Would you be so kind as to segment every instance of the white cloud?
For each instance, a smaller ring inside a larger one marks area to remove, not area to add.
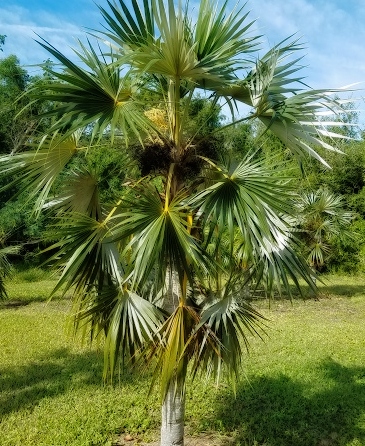
[[[363,25],[365,18],[365,6],[355,0],[347,0],[347,2],[332,0],[293,0],[282,2],[275,0],[252,0],[248,3],[253,15],[258,17],[259,30],[266,34],[270,45],[278,43],[281,39],[294,33],[301,36],[306,48],[303,64],[309,66],[304,72],[308,77],[307,82],[315,88],[338,87],[355,82],[365,81],[365,59],[361,45],[365,38],[365,29]]]
[[[40,40],[39,36],[47,41],[60,50],[68,57],[73,57],[73,52],[70,48],[75,46],[75,39],[82,39],[85,35],[85,30],[73,23],[57,15],[45,12],[41,12],[36,14],[32,11],[19,7],[0,8],[0,33],[7,35],[3,53],[0,53],[0,57],[5,57],[10,54],[15,54],[19,59],[21,64],[27,66],[41,63],[50,56],[48,52],[38,44],[35,40]],[[32,74],[39,70],[35,68],[29,68],[28,71]]]

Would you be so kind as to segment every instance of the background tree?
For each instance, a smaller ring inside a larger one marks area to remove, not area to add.
[[[24,150],[35,133],[43,130],[36,116],[40,111],[40,104],[31,104],[31,100],[26,94],[27,89],[33,84],[40,81],[40,77],[34,78],[30,77],[26,70],[21,67],[20,62],[15,55],[11,55],[0,60],[0,153],[5,154],[14,153]],[[33,218],[32,209],[35,203],[28,201],[28,194],[18,195],[19,188],[15,177],[12,188],[7,187],[12,182],[12,178],[8,176],[1,179],[0,186],[4,187],[1,194],[0,229],[4,244],[18,244],[24,247],[23,253],[34,250],[39,246],[42,232],[46,222],[43,217],[37,221]],[[9,201],[16,195],[16,200]]]
[[[341,197],[333,194],[325,189],[321,189],[315,192],[303,193],[297,201],[296,206],[298,213],[297,221],[301,237],[303,241],[303,249],[308,257],[308,261],[312,268],[317,271],[323,269],[333,253],[334,244],[340,240],[345,242],[354,238],[349,228],[354,216],[353,214],[344,210],[344,203]]]
[[[29,82],[29,77],[26,71],[20,67],[19,61],[15,55],[11,55],[3,59],[0,59],[0,149],[1,153],[8,153],[13,150],[15,151],[20,148],[22,144],[26,141],[30,131],[35,127],[35,120],[30,119],[29,114],[25,114],[19,119],[14,119],[20,110],[26,105],[25,100],[19,100],[19,98],[25,91]]]
[[[0,35],[0,51],[4,51],[3,50],[2,46],[5,44],[5,40],[7,36],[5,35]]]
[[[327,189],[328,193],[342,203],[343,212],[352,213],[353,217],[345,232],[351,232],[353,237],[342,237],[341,233],[331,235],[331,255],[327,256],[325,270],[330,271],[356,272],[363,269],[363,262],[362,258],[364,250],[364,212],[365,208],[364,203],[365,192],[364,185],[365,162],[364,151],[364,143],[357,125],[358,115],[354,109],[354,104],[350,102],[345,105],[343,112],[333,122],[337,125],[330,130],[340,132],[344,137],[338,145],[342,152],[329,152],[326,158],[331,168],[329,169],[322,165],[315,159],[304,161],[305,177],[298,182],[301,193],[307,194],[318,195],[319,189]],[[327,137],[328,142],[332,140]]]
[[[225,155],[226,147],[216,134],[224,130],[217,116],[217,105],[221,99],[233,106],[237,100],[252,108],[245,120],[262,122],[298,159],[307,154],[325,162],[313,147],[330,147],[323,139],[327,134],[324,127],[313,125],[321,106],[334,110],[341,104],[328,98],[328,90],[301,90],[300,78],[294,75],[299,68],[289,57],[302,47],[298,42],[285,40],[256,61],[251,54],[258,49],[258,38],[249,33],[252,26],[242,8],[232,12],[209,0],[201,0],[194,23],[189,14],[189,4],[176,6],[173,1],[151,0],[129,5],[120,0],[119,5],[108,2],[109,10],[99,7],[108,29],[101,34],[111,42],[103,55],[90,44],[75,51],[83,65],[78,66],[45,41],[40,42],[64,67],[63,71],[49,70],[52,80],[32,89],[33,98],[53,103],[44,115],[50,126],[37,147],[1,159],[4,174],[17,175],[16,180],[35,202],[37,215],[46,209],[58,215],[57,242],[52,246],[53,258],[63,270],[57,288],[74,289],[76,328],[89,323],[91,338],[105,335],[105,377],[112,376],[118,358],[132,362],[146,360],[153,366],[161,389],[162,413],[161,445],[182,445],[186,378],[188,371],[211,370],[219,377],[224,363],[232,379],[239,374],[243,340],[260,327],[261,316],[244,298],[247,283],[264,284],[269,293],[275,287],[289,289],[289,277],[299,288],[299,277],[314,288],[310,269],[291,245],[292,186],[284,165],[273,165],[251,153],[231,162]],[[124,164],[114,171],[122,185],[118,194],[103,195],[100,187],[101,173],[97,163],[88,163],[88,157],[108,137]],[[211,97],[211,103],[201,101],[202,93]],[[75,158],[79,161],[77,167],[67,170]]]

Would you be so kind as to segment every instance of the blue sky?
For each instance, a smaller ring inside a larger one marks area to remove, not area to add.
[[[246,9],[251,10],[250,19],[257,19],[256,26],[258,32],[264,35],[264,45],[272,46],[293,33],[297,33],[306,44],[305,57],[303,63],[308,66],[305,70],[308,84],[314,88],[336,88],[356,82],[365,82],[365,52],[363,48],[365,40],[365,0],[249,0]],[[12,53],[16,54],[24,65],[40,63],[48,57],[47,53],[33,41],[36,32],[67,55],[73,55],[69,46],[75,46],[75,39],[83,38],[86,27],[101,29],[102,18],[96,5],[106,6],[106,0],[96,0],[96,4],[91,0],[62,0],[58,1],[46,0],[9,0],[0,4],[0,34],[7,34],[7,40],[1,58]],[[37,68],[27,68],[32,74]]]

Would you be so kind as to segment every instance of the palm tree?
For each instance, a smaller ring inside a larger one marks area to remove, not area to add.
[[[320,270],[324,266],[326,261],[331,253],[331,249],[335,240],[340,239],[345,240],[353,237],[349,227],[354,218],[354,214],[343,209],[345,205],[341,196],[332,193],[326,189],[320,189],[315,192],[303,193],[296,199],[296,208],[298,212],[297,219],[297,223],[304,245],[304,251],[307,256],[307,260],[310,266],[316,271]]]
[[[34,148],[2,159],[3,173],[16,175],[16,182],[22,181],[31,198],[36,197],[36,212],[53,209],[58,216],[59,241],[52,246],[53,258],[62,269],[57,288],[74,289],[75,328],[84,327],[89,322],[91,338],[105,336],[105,377],[112,377],[118,358],[128,362],[150,361],[154,368],[156,381],[160,384],[162,408],[161,446],[183,445],[185,382],[188,371],[195,374],[200,370],[211,370],[218,378],[224,364],[233,378],[239,374],[243,345],[249,333],[260,332],[263,318],[244,298],[250,285],[264,284],[268,292],[280,287],[289,288],[289,278],[298,286],[300,277],[313,287],[310,269],[292,247],[290,224],[292,187],[286,172],[280,167],[273,169],[252,153],[236,164],[222,161],[216,125],[203,132],[191,123],[190,111],[198,94],[209,96],[213,109],[224,103],[234,111],[240,102],[251,108],[243,121],[259,120],[284,142],[298,160],[307,153],[321,160],[315,147],[331,148],[323,122],[317,123],[317,113],[324,109],[331,112],[341,105],[330,99],[328,90],[307,90],[301,78],[294,75],[300,67],[289,56],[301,49],[300,42],[286,39],[258,60],[253,55],[258,49],[258,38],[251,33],[252,23],[241,7],[227,12],[227,3],[220,5],[211,0],[202,0],[190,17],[189,4],[176,6],[173,0],[132,0],[130,5],[121,0],[108,3],[109,9],[99,8],[106,24],[99,41],[108,43],[105,52],[89,43],[75,50],[81,65],[76,65],[46,41],[39,41],[64,67],[63,71],[51,71],[51,82],[30,92],[35,101],[46,100],[53,104],[45,116],[51,123],[49,131]],[[96,146],[104,145],[107,137],[124,160],[125,168],[114,173],[121,178],[120,191],[114,202],[102,202],[101,179],[97,166],[86,161]],[[62,174],[76,156],[79,162],[76,168]]]
[[[3,246],[3,240],[1,240],[0,257],[0,300],[4,300],[8,297],[5,284],[5,280],[11,276],[12,269],[11,264],[9,260],[9,256],[16,254],[18,254],[20,250],[19,246]]]

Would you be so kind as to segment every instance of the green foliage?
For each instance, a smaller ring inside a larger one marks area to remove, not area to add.
[[[365,190],[364,186],[365,174],[365,163],[364,140],[347,141],[341,145],[341,150],[345,153],[328,153],[326,157],[332,169],[325,169],[315,160],[304,163],[306,177],[300,181],[301,189],[305,190],[309,193],[319,187],[326,188],[334,194],[342,197],[342,206],[344,211],[351,212],[357,220],[349,226],[348,230],[352,233],[352,237],[346,239],[339,234],[333,236],[330,244],[332,252],[328,256],[326,262],[326,268],[341,271],[354,272],[362,269],[363,259],[363,248],[364,246],[362,222],[365,215]]]
[[[2,97],[15,99],[20,93],[24,91],[29,81],[29,76],[27,72],[20,65],[19,59],[15,55],[11,55],[6,58],[1,60],[0,65],[1,93]]]
[[[360,192],[356,194],[351,195],[353,194],[347,196],[347,200],[349,208],[355,212],[363,219],[365,218],[365,188],[362,188]]]
[[[0,51],[4,51],[3,50],[2,46],[5,44],[5,40],[7,36],[5,35],[0,35]]]
[[[11,276],[11,266],[9,260],[9,256],[18,252],[18,247],[14,246],[3,246],[3,244],[0,248],[0,300],[7,298],[7,291],[5,286],[5,282],[8,277]]]
[[[30,105],[30,100],[25,94],[30,84],[36,80],[28,75],[27,71],[22,68],[18,59],[14,54],[0,60],[0,151],[1,155],[23,151],[37,128],[41,129],[35,117],[39,109],[39,105]],[[8,201],[19,193],[20,180],[10,173],[2,176],[0,180],[1,195],[0,222],[0,229],[1,237],[5,236],[8,244],[22,245],[27,244],[27,250],[36,249],[44,229],[46,219],[43,215],[41,219],[35,220],[33,210],[35,200],[29,200],[29,195],[19,195],[17,200]]]
[[[35,218],[33,210],[34,205],[34,201],[28,201],[28,197],[23,193],[18,199],[19,200],[9,202],[0,209],[0,231],[6,236],[9,243],[24,244],[34,243],[37,244],[42,239],[47,220],[47,216],[43,215],[37,219]]]
[[[354,241],[349,227],[354,217],[354,215],[344,210],[344,202],[341,196],[334,195],[324,188],[311,193],[304,193],[300,196],[295,205],[298,213],[297,220],[297,227],[299,231],[299,236],[303,241],[303,247],[308,257],[309,264],[316,270],[322,270],[327,263],[327,260],[336,255],[333,251],[333,246],[337,244],[337,255],[342,247],[354,245]]]
[[[89,148],[78,156],[69,167],[71,171],[75,169],[81,169],[87,166],[88,170],[94,173],[97,179],[99,193],[101,202],[107,204],[115,203],[119,198],[126,182],[137,176],[138,170],[136,163],[131,158],[124,145],[120,142],[116,141],[112,146],[108,140],[102,144],[95,146]]]
[[[218,129],[222,124],[223,117],[219,105],[208,99],[198,95],[192,99],[188,105],[189,120],[190,121],[186,128],[186,131],[189,136],[196,135],[196,138],[203,137],[211,134],[211,132]]]
[[[26,140],[26,136],[34,128],[35,124],[29,113],[19,119],[14,119],[17,114],[26,104],[25,100],[19,100],[19,96],[25,91],[29,81],[29,77],[26,71],[20,65],[19,61],[16,56],[12,55],[4,59],[0,59],[0,153],[8,153],[19,149],[24,146]]]
[[[37,267],[31,267],[27,266],[24,268],[17,268],[13,273],[12,280],[16,283],[22,283],[26,282],[33,283],[38,282],[45,281],[50,279],[50,272],[44,269]]]
[[[346,240],[346,242],[336,241],[333,258],[332,255],[329,264],[331,269],[334,265],[334,270],[352,273],[361,272],[365,272],[365,220],[362,218],[357,218],[351,225],[350,229],[353,235],[352,239]],[[338,249],[339,255],[335,254]],[[340,258],[340,262],[336,261]]]
[[[336,153],[328,154],[327,158],[331,168],[325,170],[317,165],[315,183],[312,187],[326,186],[336,194],[345,195],[355,195],[361,192],[365,184],[365,150],[364,141],[351,141],[341,147],[341,150],[343,150],[344,154]]]
[[[252,123],[240,123],[228,128],[224,132],[224,141],[226,145],[229,156],[234,159],[239,160],[241,159],[249,153],[254,151],[256,149],[255,142],[254,132],[254,128]]]

